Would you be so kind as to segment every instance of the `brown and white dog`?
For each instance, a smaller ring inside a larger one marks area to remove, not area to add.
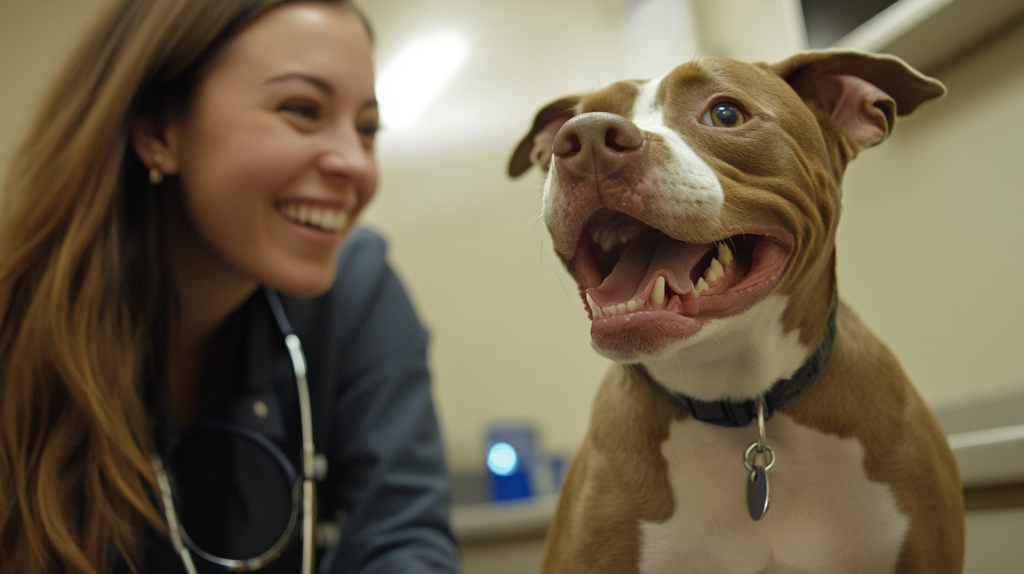
[[[654,81],[619,81],[591,94],[560,99],[542,109],[510,161],[509,174],[518,177],[533,163],[547,170],[542,212],[557,253],[575,279],[591,321],[592,346],[619,365],[609,370],[594,403],[589,432],[569,471],[548,539],[543,572],[548,574],[783,573],[951,573],[963,570],[963,502],[958,470],[944,436],[893,355],[837,297],[834,246],[845,166],[863,149],[884,141],[898,117],[945,93],[944,87],[895,58],[850,51],[827,50],[802,53],[772,66],[709,58],[686,63]]]

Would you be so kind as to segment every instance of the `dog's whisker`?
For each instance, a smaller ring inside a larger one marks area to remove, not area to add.
[[[723,201],[724,206],[734,210],[739,213],[744,213],[744,211],[738,207],[737,207],[733,205],[727,201]]]

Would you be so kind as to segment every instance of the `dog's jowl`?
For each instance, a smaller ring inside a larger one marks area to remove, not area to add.
[[[841,208],[843,173],[849,161],[890,134],[897,118],[944,94],[944,87],[893,57],[833,50],[802,53],[773,66],[707,58],[685,63],[657,80],[617,82],[593,93],[562,98],[543,108],[511,159],[509,174],[519,176],[533,164],[546,171],[542,214],[558,255],[578,284],[582,309],[590,315],[592,346],[618,364],[608,371],[594,404],[588,436],[572,464],[548,538],[544,568],[545,574],[953,573],[963,569],[963,503],[957,467],[942,433],[891,353],[837,296],[835,235]]]

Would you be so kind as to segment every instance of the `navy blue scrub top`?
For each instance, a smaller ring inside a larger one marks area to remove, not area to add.
[[[316,298],[281,297],[288,319],[302,343],[306,357],[316,451],[328,458],[328,473],[317,485],[318,522],[335,521],[342,534],[337,544],[318,551],[318,573],[457,573],[457,551],[448,523],[449,485],[432,398],[426,356],[428,338],[398,278],[385,261],[386,247],[383,239],[367,229],[356,229],[340,255],[336,285],[326,294]],[[292,363],[264,293],[260,290],[226,321],[204,380],[217,382],[203,386],[199,420],[227,420],[258,431],[273,441],[300,470],[301,437],[299,407]],[[147,531],[142,571],[148,574],[185,572],[167,539]],[[258,573],[298,572],[301,562],[301,527],[287,551]],[[209,517],[230,531],[232,520],[211,504]],[[246,488],[259,488],[259,477],[240,472],[237,480],[246,482]],[[163,443],[176,432],[163,424],[156,441]],[[199,572],[223,572],[194,557]],[[117,564],[116,572],[129,572],[124,563]],[[240,530],[227,536],[247,536]],[[253,408],[260,401],[268,408]]]

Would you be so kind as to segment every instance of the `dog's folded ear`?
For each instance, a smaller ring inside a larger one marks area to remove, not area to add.
[[[806,101],[812,102],[832,118],[852,140],[862,147],[869,147],[882,142],[892,131],[896,117],[910,114],[923,103],[945,94],[945,87],[939,82],[918,72],[899,58],[888,55],[878,55],[854,50],[831,49],[802,52],[769,67],[782,78]]]
[[[537,114],[530,130],[520,142],[512,154],[507,171],[511,177],[517,177],[527,171],[531,165],[536,165],[543,170],[547,170],[552,154],[552,146],[555,135],[564,123],[576,115],[576,106],[580,100],[581,96],[567,96],[554,101],[543,107]]]

